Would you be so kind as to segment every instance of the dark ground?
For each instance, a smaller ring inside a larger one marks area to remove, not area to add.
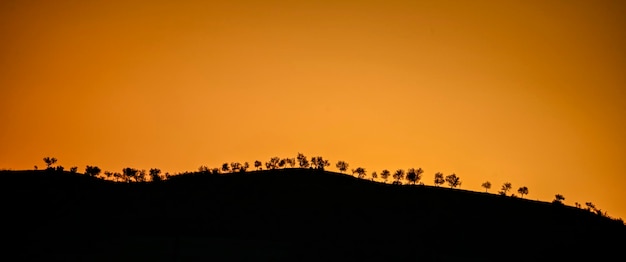
[[[626,225],[573,207],[490,194],[428,186],[398,186],[376,183],[334,173],[304,169],[278,170],[219,175],[195,175],[179,176],[160,183],[115,183],[72,174],[42,171],[0,171],[0,203],[2,210],[3,253],[8,257],[16,256],[18,261],[227,261],[373,260],[384,261],[405,260],[438,261],[561,261],[586,259],[622,261],[626,259],[623,250],[626,245]]]

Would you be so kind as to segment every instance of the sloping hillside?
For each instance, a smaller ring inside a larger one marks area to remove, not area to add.
[[[512,260],[527,261],[580,258],[624,260],[624,256],[620,249],[626,245],[626,227],[621,223],[572,207],[490,194],[427,186],[396,186],[367,181],[340,174],[306,169],[279,170],[217,175],[200,174],[180,176],[158,183],[114,183],[74,174],[40,171],[0,172],[1,190],[5,237],[11,243],[5,251],[16,252],[26,259],[87,260],[91,261],[132,260],[168,261],[205,259],[252,260],[355,260],[359,258],[387,260],[423,259],[427,261],[486,261]]]

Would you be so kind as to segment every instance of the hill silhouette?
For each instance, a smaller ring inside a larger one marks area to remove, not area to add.
[[[491,261],[557,261],[582,258],[624,260],[622,249],[626,243],[626,226],[622,223],[577,208],[556,204],[484,193],[430,186],[401,186],[372,182],[337,173],[318,170],[295,168],[216,175],[198,173],[176,176],[165,181],[150,183],[117,183],[68,172],[40,171],[0,171],[0,189],[5,243],[3,256],[16,255],[21,260],[84,261],[143,261],[252,260],[256,261],[297,260],[352,260]]]

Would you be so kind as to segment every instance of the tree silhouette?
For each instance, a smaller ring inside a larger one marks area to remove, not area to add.
[[[553,203],[558,204],[562,204],[562,201],[566,200],[564,196],[560,194],[556,194],[555,196],[555,200],[554,198]]]
[[[47,169],[51,169],[53,164],[54,165],[57,161],[57,159],[53,157],[52,158],[50,157],[44,157],[43,160],[46,163]]]
[[[382,173],[380,175],[381,177],[384,181],[386,183],[388,178],[390,175],[390,171],[386,169],[380,172]]]
[[[137,182],[138,180],[137,175],[139,171],[139,170],[133,168],[127,167],[122,170],[123,172],[123,177],[127,182],[131,182],[132,178],[133,179]]]
[[[63,172],[64,171],[64,167],[60,165],[58,167],[57,165],[54,169],[56,170],[55,171],[59,172]]]
[[[298,163],[301,168],[308,168],[310,165],[308,160],[306,156],[301,153],[298,153],[297,158]]]
[[[113,175],[113,173],[109,171],[105,171],[104,174],[107,178],[108,179],[110,179]]]
[[[398,184],[400,183],[400,179],[401,181],[404,177],[405,173],[403,169],[398,169],[393,175],[394,180],[395,178],[395,183]]]
[[[485,188],[486,191],[484,192],[488,192],[488,191],[491,187],[491,183],[489,181],[485,181],[487,182],[482,183],[481,187]]]
[[[142,169],[143,170],[139,170],[136,175],[135,180],[136,178],[136,182],[144,182],[146,181],[146,177],[147,175],[146,170]]]
[[[459,180],[461,179],[453,173],[452,174],[445,177],[445,180],[451,188],[454,188],[461,185],[463,183]]]
[[[505,182],[502,187],[500,192],[498,193],[501,195],[506,195],[507,192],[512,189],[512,184],[509,182]]]
[[[266,167],[269,169],[277,169],[279,166],[280,161],[281,161],[279,157],[273,157],[268,161],[270,162],[266,162]]]
[[[406,179],[414,185],[418,182],[419,182],[424,171],[420,168],[417,169],[411,168],[409,170],[408,168],[406,175]]]
[[[206,174],[209,174],[210,172],[210,168],[207,166],[203,166],[205,165],[201,166],[198,168],[198,172]]]
[[[162,177],[160,176],[161,172],[161,170],[157,168],[153,168],[149,170],[149,172],[151,179],[153,182],[157,182],[162,181]]]
[[[230,168],[228,163],[223,163],[221,169],[223,172],[229,172]]]
[[[98,176],[100,174],[101,170],[99,167],[95,166],[91,166],[87,165],[85,170],[85,174],[89,176],[94,177]]]
[[[529,192],[528,188],[525,186],[521,187],[520,187],[517,192],[521,195],[522,199],[524,196],[525,194],[526,196]]]
[[[592,210],[596,210],[596,206],[591,202],[586,202],[585,205],[587,206],[587,210],[592,211]]]
[[[358,167],[358,168],[352,170],[353,174],[356,173],[358,178],[363,178],[366,174],[367,171],[363,168],[362,167]]]
[[[291,168],[295,167],[296,163],[296,159],[294,158],[287,158],[285,159],[287,163]]]
[[[434,182],[435,186],[439,186],[444,184],[445,182],[444,176],[443,173],[439,172],[438,171],[435,175]]]
[[[324,160],[323,157],[319,156],[315,157],[312,157],[311,160],[311,166],[316,169],[323,170],[328,166],[330,165],[330,162],[328,160]]]
[[[232,162],[230,165],[231,168],[231,172],[234,173],[238,171],[240,171],[241,167],[241,163],[237,162]]]
[[[286,159],[281,159],[278,164],[278,167],[283,168],[285,167],[287,163]]]
[[[348,171],[349,164],[344,161],[338,161],[336,164],[337,169],[342,173],[344,173],[347,169]]]
[[[70,167],[70,172],[73,173],[77,173],[78,169],[78,167],[74,166],[72,167]]]
[[[371,173],[372,181],[374,181],[378,176],[377,172],[375,171]]]
[[[244,164],[240,166],[240,172],[245,172],[249,169],[250,165],[248,162],[244,162]]]
[[[262,166],[262,162],[258,160],[257,159],[254,163],[254,167],[258,170],[260,170],[260,169]]]

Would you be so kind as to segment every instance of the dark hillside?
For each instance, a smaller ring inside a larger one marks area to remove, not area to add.
[[[426,261],[535,261],[575,259],[579,258],[625,260],[622,249],[626,244],[626,227],[621,223],[576,208],[548,203],[461,190],[426,186],[396,186],[371,182],[335,173],[304,169],[277,170],[219,175],[198,174],[173,177],[161,183],[115,183],[72,174],[41,171],[0,171],[0,193],[3,218],[3,235],[11,244],[5,247],[7,253],[17,252],[24,260],[47,259],[69,261],[118,261],[123,260],[166,261],[219,259],[224,260],[388,260],[422,259]]]

